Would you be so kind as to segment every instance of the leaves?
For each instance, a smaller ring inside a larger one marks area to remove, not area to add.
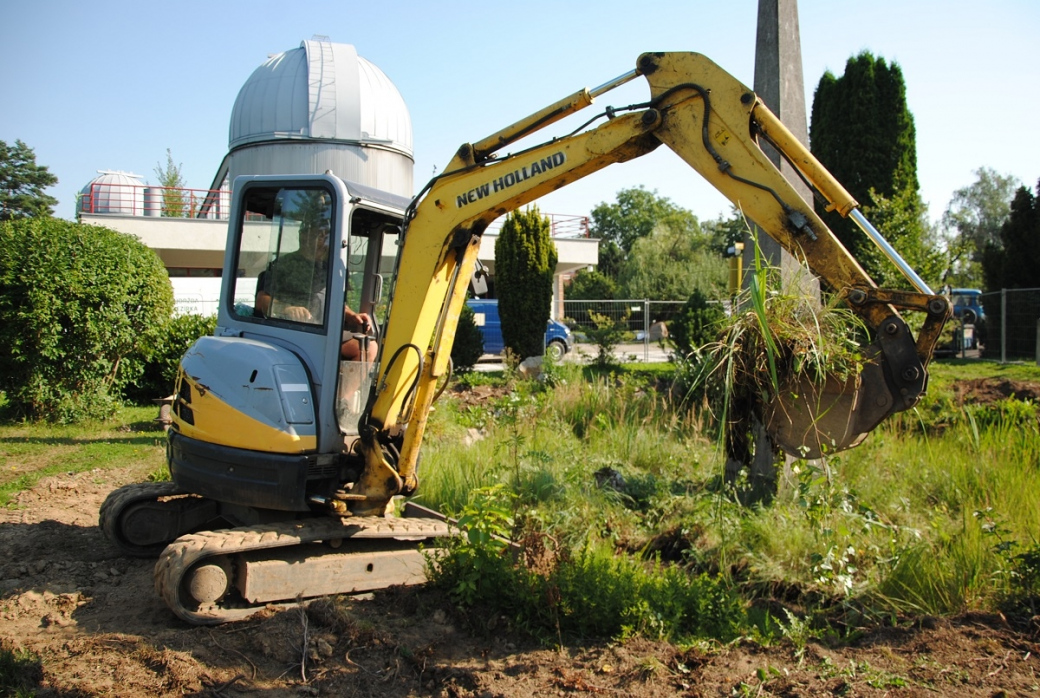
[[[107,416],[117,407],[122,387],[138,378],[142,364],[128,359],[147,356],[172,310],[172,291],[164,267],[154,252],[132,237],[111,230],[51,218],[35,217],[0,224],[0,346],[0,386],[6,393],[11,408],[21,417],[65,422]]]
[[[505,346],[521,359],[544,354],[544,339],[546,324],[549,319],[552,299],[552,281],[557,262],[557,252],[550,235],[550,222],[540,214],[537,207],[531,207],[526,211],[514,211],[507,217],[495,244],[495,281]]]
[[[37,216],[51,216],[53,207],[59,202],[55,198],[45,194],[43,190],[58,183],[57,177],[50,173],[47,168],[36,164],[34,151],[21,141],[16,139],[14,146],[8,146],[4,141],[0,141],[0,221],[4,221]]]

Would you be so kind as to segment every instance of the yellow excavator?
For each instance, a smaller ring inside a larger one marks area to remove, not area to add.
[[[157,556],[155,588],[176,615],[192,623],[211,624],[244,618],[267,605],[424,581],[424,563],[417,542],[449,534],[442,517],[409,503],[395,513],[395,499],[416,492],[421,442],[431,406],[450,377],[450,348],[474,271],[481,236],[493,219],[600,169],[667,146],[808,267],[862,319],[874,335],[869,362],[851,390],[847,386],[818,410],[792,410],[786,419],[767,421],[776,444],[797,456],[851,447],[889,415],[913,406],[926,389],[928,363],[951,308],[945,297],[934,294],[857,210],[857,203],[748,88],[704,56],[693,53],[647,53],[639,56],[635,69],[592,90],[583,89],[486,138],[462,145],[446,168],[412,201],[340,179],[333,175],[237,177],[234,185],[217,330],[194,344],[181,361],[167,440],[171,482],[130,485],[112,493],[101,508],[100,526],[129,555]],[[857,222],[909,278],[916,291],[880,290],[762,151],[762,142],[770,143],[834,209]],[[621,110],[610,109],[577,132],[505,155],[502,149],[591,104],[595,98],[640,76],[650,85],[649,101]],[[923,311],[925,319],[916,341],[898,310]]]

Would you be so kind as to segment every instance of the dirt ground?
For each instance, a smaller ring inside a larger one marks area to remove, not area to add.
[[[566,647],[558,651],[534,646],[507,630],[502,619],[489,619],[479,631],[460,621],[448,602],[431,589],[392,590],[362,597],[318,602],[308,609],[268,610],[248,621],[211,628],[191,627],[173,616],[152,590],[152,562],[122,557],[97,528],[97,510],[109,492],[140,477],[129,471],[105,470],[48,478],[19,495],[14,507],[0,510],[0,641],[6,649],[27,648],[42,658],[37,696],[362,696],[514,697],[587,695],[664,696],[862,696],[885,695],[1023,696],[1040,694],[1040,618],[1030,627],[1012,627],[999,615],[968,615],[954,619],[927,618],[869,632],[851,645],[831,647],[812,641],[800,648],[786,640],[768,648],[746,641],[723,647],[685,648],[642,640]]]

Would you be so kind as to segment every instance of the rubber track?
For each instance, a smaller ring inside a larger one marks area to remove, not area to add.
[[[120,548],[122,552],[135,557],[153,558],[160,554],[164,546],[160,545],[146,546],[138,546],[131,543],[122,536],[119,523],[122,514],[129,506],[142,501],[154,501],[158,498],[189,494],[172,482],[144,482],[124,486],[115,490],[108,495],[99,510],[99,527],[107,538]]]
[[[212,625],[243,619],[272,604],[249,605],[237,607],[210,606],[194,610],[185,607],[180,594],[181,582],[188,571],[205,558],[268,549],[296,546],[314,542],[348,538],[409,538],[422,539],[449,535],[448,524],[435,519],[415,518],[353,517],[346,519],[324,517],[304,520],[191,534],[180,537],[164,550],[155,567],[154,578],[156,591],[177,616],[193,624]]]

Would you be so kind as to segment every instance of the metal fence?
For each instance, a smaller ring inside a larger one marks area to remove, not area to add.
[[[996,292],[982,294],[981,300],[986,318],[977,329],[985,358],[1006,362],[1016,360],[1040,360],[1037,343],[1040,332],[1040,288],[1026,289],[1006,289]]]
[[[631,338],[620,346],[617,351],[621,357],[649,362],[669,361],[669,351],[662,349],[660,341],[668,332],[662,329],[684,306],[685,301],[655,301],[644,299],[625,300],[598,300],[584,301],[566,300],[557,305],[557,318],[572,327],[580,344],[582,328],[596,328],[592,313],[608,318],[615,323],[624,323],[632,334]]]

